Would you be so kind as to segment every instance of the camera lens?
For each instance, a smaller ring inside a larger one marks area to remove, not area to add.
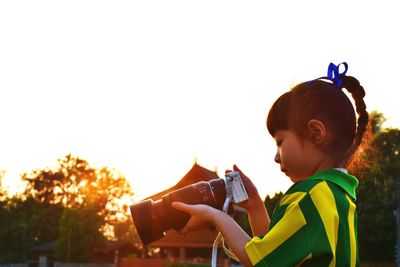
[[[182,229],[190,218],[188,214],[172,208],[171,203],[174,202],[183,202],[189,204],[205,204],[221,210],[223,206],[226,197],[225,184],[225,179],[215,179],[208,182],[199,182],[182,188],[164,195],[160,200],[155,201],[148,199],[137,203],[130,206],[131,214],[139,236],[144,245],[148,244],[165,236],[164,232],[171,229],[178,230]]]

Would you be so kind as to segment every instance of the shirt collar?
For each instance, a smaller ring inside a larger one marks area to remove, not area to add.
[[[307,179],[314,180],[326,180],[331,182],[337,185],[342,188],[345,192],[355,200],[356,200],[356,189],[359,183],[359,182],[356,177],[353,176],[347,173],[337,169],[330,169],[322,171],[316,173]]]

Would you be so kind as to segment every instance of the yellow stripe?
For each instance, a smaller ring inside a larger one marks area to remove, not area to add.
[[[326,233],[328,238],[332,253],[333,258],[329,266],[336,266],[336,250],[338,231],[339,217],[334,196],[326,182],[325,181],[316,185],[310,192],[310,196],[320,215],[323,222]]]
[[[351,265],[349,266],[356,266],[356,246],[355,225],[354,217],[355,215],[355,205],[348,195],[346,193],[346,197],[349,202],[348,222],[349,228],[350,247],[350,251]]]
[[[272,252],[306,224],[306,221],[302,212],[298,204],[301,199],[307,194],[302,192],[298,192],[286,196],[281,200],[280,205],[283,205],[292,201],[285,211],[283,218],[261,239],[259,237],[255,237],[248,242],[245,247],[248,255],[253,265],[257,263]]]
[[[294,192],[296,193],[289,194],[284,196],[279,203],[279,206],[282,206],[288,204],[295,204],[297,205],[300,200],[307,194],[303,192]]]

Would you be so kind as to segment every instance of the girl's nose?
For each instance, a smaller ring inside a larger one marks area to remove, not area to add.
[[[276,163],[280,163],[280,157],[278,151],[277,152],[275,156],[274,160]]]

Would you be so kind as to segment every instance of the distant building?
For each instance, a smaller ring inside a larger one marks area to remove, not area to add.
[[[201,166],[195,162],[192,167],[188,172],[186,175],[184,175],[178,183],[170,188],[153,195],[147,198],[154,200],[152,201],[155,201],[161,199],[161,197],[168,193],[184,187],[201,181],[209,181],[213,179],[218,179],[220,178],[217,173],[216,171],[212,171],[205,168]]]
[[[183,235],[173,230],[166,232],[166,236],[148,245],[149,249],[157,249],[158,253],[158,257],[167,258],[170,260],[208,262],[210,262],[212,249],[214,241],[218,233],[215,229],[207,229],[204,230],[193,232]],[[162,198],[166,194],[181,188],[201,181],[209,181],[213,179],[219,179],[217,172],[209,170],[195,163],[186,175],[174,186],[147,198],[156,201]],[[226,257],[222,252],[220,257]]]

